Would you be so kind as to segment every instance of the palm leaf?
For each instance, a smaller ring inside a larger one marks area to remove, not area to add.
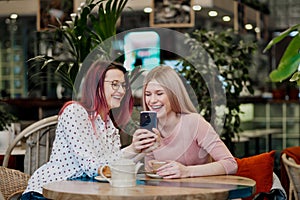
[[[69,57],[65,60],[58,60],[57,58],[40,55],[28,60],[35,71],[35,68],[46,69],[46,68],[54,73],[60,81],[64,82],[63,84],[71,89],[75,92],[74,84],[77,74],[80,69],[80,65],[88,55],[92,51],[96,48],[100,48],[102,53],[104,51],[103,57],[109,56],[112,48],[112,44],[99,47],[105,40],[116,35],[116,24],[128,0],[86,0],[85,4],[82,8],[80,13],[76,17],[72,24],[64,26],[59,21],[59,26],[55,28],[55,42],[61,42],[65,48],[65,51]],[[99,6],[97,13],[93,13],[94,8]],[[32,78],[37,78],[36,76],[32,76]]]

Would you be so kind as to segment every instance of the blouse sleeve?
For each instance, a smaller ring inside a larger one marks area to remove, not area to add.
[[[63,131],[67,142],[66,147],[62,146],[61,148],[70,148],[70,157],[73,157],[77,162],[78,167],[86,174],[91,177],[96,176],[99,166],[105,164],[97,154],[94,146],[93,137],[94,132],[92,124],[85,109],[81,105],[77,104],[72,104],[67,106],[62,114],[59,119]]]
[[[223,166],[227,174],[232,174],[236,173],[237,167],[237,163],[236,161],[227,147],[224,143],[220,138],[211,125],[207,122],[204,119],[200,118],[200,122],[198,124],[198,134],[197,139],[198,145],[202,147],[207,153],[209,153],[212,158]]]

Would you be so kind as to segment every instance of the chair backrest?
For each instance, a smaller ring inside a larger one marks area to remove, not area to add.
[[[282,154],[282,161],[285,168],[287,172],[290,183],[289,199],[292,199],[292,195],[294,195],[295,199],[296,200],[300,200],[300,165],[295,162],[292,158],[287,158],[287,156],[284,152],[284,154]]]
[[[27,184],[29,179],[29,175],[24,173],[17,170],[11,169],[5,167],[1,167],[0,165],[0,199],[3,198],[1,199],[7,200],[12,198],[13,197],[20,197],[22,193],[25,189],[27,186]],[[2,198],[1,196],[2,194]]]
[[[6,167],[8,166],[9,158],[14,147],[21,141],[26,141],[26,151],[24,161],[24,173],[31,175],[38,168],[49,160],[50,154],[52,149],[52,145],[55,137],[55,132],[58,119],[57,115],[48,117],[35,122],[27,127],[16,136],[16,137],[7,149],[3,162],[3,166]]]

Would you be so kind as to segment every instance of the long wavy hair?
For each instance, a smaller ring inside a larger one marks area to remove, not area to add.
[[[143,89],[143,106],[144,110],[149,110],[148,106],[146,105],[145,96],[145,91],[147,86],[150,81],[155,81],[161,85],[164,89],[165,90],[167,95],[170,102],[171,108],[175,113],[196,113],[197,111],[191,100],[185,87],[181,79],[174,69],[168,66],[157,66],[149,72],[146,76],[144,80]]]
[[[133,99],[129,81],[126,70],[121,63],[113,62],[109,62],[98,60],[92,64],[87,73],[84,79],[81,90],[81,98],[79,102],[87,111],[92,122],[94,121],[98,114],[104,117],[103,121],[106,122],[108,115],[113,121],[116,126],[120,127],[128,122],[131,116],[133,108]],[[105,76],[107,71],[113,69],[119,69],[124,73],[126,85],[127,85],[126,92],[121,102],[120,107],[111,109],[109,109],[105,96],[104,89],[104,82]],[[75,101],[71,101],[66,103],[61,110],[60,113],[61,114],[64,108],[69,104],[73,103]]]

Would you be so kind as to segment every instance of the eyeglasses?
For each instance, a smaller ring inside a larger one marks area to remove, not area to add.
[[[121,86],[123,90],[127,90],[127,84],[125,82],[121,82],[117,80],[112,80],[114,81],[105,81],[103,82],[107,82],[111,83],[111,86],[113,90],[118,90]]]

